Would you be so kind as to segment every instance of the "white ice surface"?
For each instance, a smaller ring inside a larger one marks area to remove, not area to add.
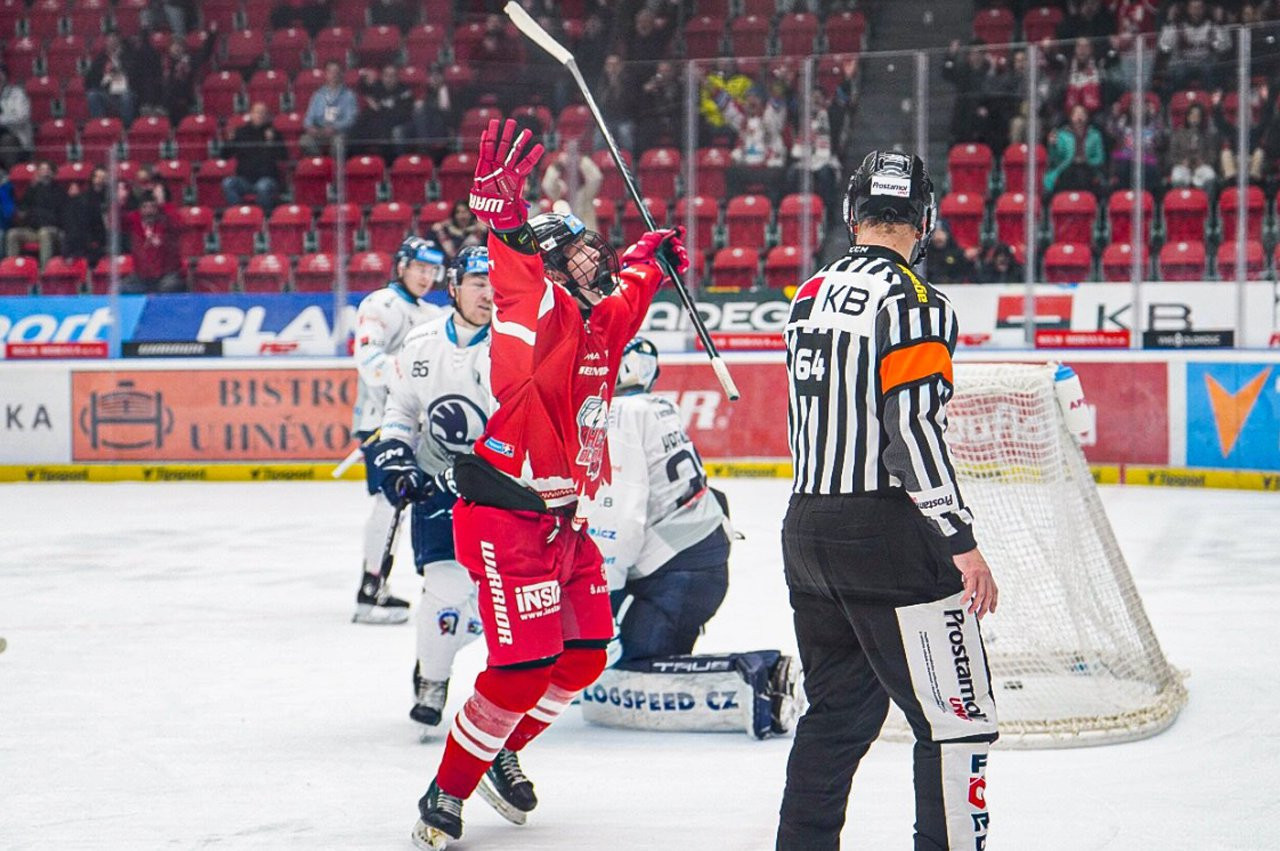
[[[442,743],[421,745],[409,718],[413,628],[349,624],[357,577],[358,532],[366,507],[361,486],[349,483],[9,485],[0,488],[0,633],[10,645],[0,657],[0,848],[408,848],[418,798],[434,773]],[[1280,847],[1279,677],[1280,499],[1275,494],[1109,488],[1102,494],[1160,640],[1173,663],[1190,671],[1190,702],[1171,730],[1144,742],[1079,750],[996,753],[989,768],[990,849],[1247,849]],[[467,804],[463,849],[622,848],[771,849],[789,739],[755,742],[742,735],[632,733],[588,727],[574,708],[524,754],[542,803],[526,828],[507,825],[478,798]],[[777,548],[786,482],[722,481],[748,539],[734,549],[730,592],[699,649],[795,648]],[[844,841],[849,848],[910,849],[912,806],[909,745],[877,743],[856,776]],[[449,708],[456,711],[483,659],[478,643],[461,655]],[[406,544],[392,582],[397,594],[417,597]]]

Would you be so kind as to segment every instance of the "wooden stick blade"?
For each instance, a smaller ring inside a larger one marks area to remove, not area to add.
[[[729,400],[736,401],[740,398],[740,394],[736,386],[722,357],[716,356],[711,359],[711,364],[716,375]]]

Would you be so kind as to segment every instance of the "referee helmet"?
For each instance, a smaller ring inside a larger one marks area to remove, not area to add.
[[[935,226],[936,212],[933,184],[921,157],[894,152],[873,151],[868,153],[849,181],[844,204],[844,216],[852,237],[856,242],[856,230],[859,223],[872,219],[887,224],[910,224],[917,232],[917,240],[908,261],[913,264],[918,260]]]

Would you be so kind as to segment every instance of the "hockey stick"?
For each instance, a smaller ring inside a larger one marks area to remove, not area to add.
[[[363,449],[377,440],[380,436],[380,430],[375,430],[367,439],[349,453],[334,469],[331,473],[331,476],[336,479],[340,479],[361,457]]]
[[[402,501],[396,505],[393,518],[384,547],[379,568],[379,575],[383,584],[388,580],[394,562],[395,546],[403,512],[408,502]]]
[[[576,63],[573,54],[550,35],[514,0],[510,0],[503,9],[519,30],[566,68],[573,77],[607,145],[610,155],[621,175],[629,195],[641,214],[647,229],[651,231],[657,229],[654,219],[644,203],[633,178]],[[730,401],[736,401],[740,395],[726,365],[698,313],[693,298],[679,274],[660,256],[658,262],[673,282],[715,372]]]

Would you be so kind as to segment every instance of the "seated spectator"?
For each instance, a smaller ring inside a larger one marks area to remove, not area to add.
[[[634,15],[629,33],[625,34],[626,56],[637,78],[646,78],[652,74],[652,64],[667,57],[669,44],[672,37],[672,28],[666,18],[659,18],[649,6],[642,6]]]
[[[1132,170],[1134,159],[1137,154],[1137,141],[1134,129],[1132,108],[1126,108],[1119,100],[1111,106],[1104,130],[1111,150],[1111,186],[1116,187],[1130,186],[1132,182]],[[1145,113],[1143,120],[1142,147],[1143,186],[1153,190],[1161,185],[1160,159],[1166,147],[1168,139],[1167,129],[1158,98],[1151,97],[1146,100]]]
[[[92,184],[81,181],[71,181],[66,188],[66,201],[62,211],[61,228],[64,234],[61,254],[65,257],[86,259],[92,268],[104,254],[107,247],[107,233],[102,202],[103,196],[93,189]],[[106,175],[104,171],[102,176],[104,187]]]
[[[1072,2],[1067,2],[1067,12],[1054,35],[1056,39],[1062,41],[1073,41],[1080,38],[1085,38],[1098,43],[1097,47],[1101,49],[1103,41],[1116,32],[1118,28],[1116,16],[1103,5],[1102,0],[1080,0],[1079,4]]]
[[[134,85],[141,77],[139,50],[133,44],[125,42],[117,32],[109,32],[104,36],[103,49],[93,60],[85,74],[85,86],[89,112],[92,117],[118,117],[127,126],[131,124],[138,111],[139,99]]]
[[[1248,166],[1250,180],[1256,182],[1269,181],[1273,178],[1280,163],[1280,94],[1279,94],[1262,121],[1260,127],[1255,127],[1251,135],[1252,146]],[[1229,144],[1224,146],[1221,153],[1222,175],[1224,182],[1234,183],[1237,172],[1237,166],[1234,145]]]
[[[347,135],[356,121],[358,110],[356,94],[343,83],[341,66],[334,60],[325,65],[325,84],[312,95],[304,119],[304,132],[299,141],[302,151],[309,156],[327,155],[332,141],[335,137]]]
[[[980,141],[984,137],[990,113],[985,101],[989,93],[986,79],[993,73],[993,64],[982,48],[982,42],[974,41],[965,51],[962,57],[959,41],[953,41],[943,63],[942,76],[954,85],[956,93],[951,122],[950,138],[951,144]]]
[[[380,155],[389,163],[395,158],[412,129],[414,98],[411,88],[399,80],[399,69],[393,64],[387,64],[376,77],[371,70],[361,79],[359,98],[361,108],[351,132],[354,150],[371,155]]]
[[[978,248],[962,249],[952,238],[949,228],[944,221],[939,221],[931,235],[927,251],[927,273],[929,282],[938,284],[961,283],[970,283],[973,279],[974,268],[973,261],[978,252]]]
[[[1186,114],[1184,126],[1173,132],[1169,146],[1170,182],[1175,187],[1194,186],[1207,191],[1212,189],[1216,179],[1215,164],[1222,146],[1216,131],[1206,117],[1203,106],[1197,103],[1191,105]]]
[[[369,8],[370,23],[374,26],[395,26],[405,35],[418,21],[418,4],[403,0],[375,0]]]
[[[736,64],[731,57],[722,57],[716,60],[715,68],[702,79],[700,86],[700,111],[703,131],[700,144],[707,145],[718,143],[731,147],[736,133],[729,118],[730,111],[740,111],[748,93],[755,85],[750,77],[737,71]],[[608,63],[606,59],[606,74],[608,71]]]
[[[432,226],[431,235],[439,243],[450,258],[454,257],[464,248],[477,245],[485,245],[488,231],[486,226],[476,219],[465,199],[460,199],[454,202],[449,218]]]
[[[141,11],[141,26],[147,30],[168,29],[176,41],[184,40],[189,23],[194,23],[194,10],[189,2],[176,2],[176,0],[150,0]]]
[[[737,142],[730,154],[732,163],[726,171],[726,186],[730,196],[755,190],[770,194],[775,202],[780,195],[785,175],[786,149],[783,134],[785,127],[785,114],[776,109],[769,109],[758,91],[754,90],[747,95],[743,110],[732,109],[729,118],[737,133]]]
[[[440,70],[432,68],[428,78],[428,90],[425,97],[415,102],[412,117],[413,137],[416,145],[430,153],[438,164],[449,151],[453,141],[453,100],[451,91]]]
[[[592,201],[596,198],[603,180],[603,173],[590,157],[582,153],[572,154],[567,150],[562,149],[553,156],[543,175],[541,186],[543,195],[553,202],[563,199],[589,230],[598,230],[596,216]]]
[[[1108,100],[1126,91],[1151,91],[1155,63],[1152,59],[1150,38],[1145,39],[1140,86],[1137,50],[1137,46],[1144,33],[1140,24],[1128,17],[1121,17],[1119,32],[1111,37],[1103,69],[1107,86],[1104,95]],[[1154,16],[1149,20],[1154,21]]]
[[[14,216],[13,225],[6,233],[6,249],[9,256],[20,255],[26,243],[37,242],[41,266],[47,262],[60,247],[62,236],[61,228],[66,197],[64,189],[54,180],[55,170],[49,161],[42,160],[37,165],[33,181],[24,192]]]
[[[1007,244],[998,242],[987,249],[979,256],[974,275],[974,281],[980,283],[1022,283],[1025,279],[1023,264],[1018,263],[1011,247]]]
[[[630,87],[626,70],[621,57],[616,54],[611,54],[604,59],[603,73],[595,93],[597,104],[619,147],[624,150],[634,151],[634,138],[635,128],[633,112],[634,93]],[[603,146],[603,139],[597,130],[595,140],[597,146]]]
[[[24,87],[20,84],[11,83],[8,78],[7,68],[0,64],[0,166],[7,170],[19,162],[27,161],[34,146],[33,126],[31,119],[30,102]]]
[[[273,29],[283,29],[297,26],[306,29],[313,38],[328,24],[332,13],[333,0],[283,0],[275,5],[270,14],[270,24]]]
[[[277,130],[272,126],[270,113],[263,102],[252,104],[249,114],[249,122],[237,129],[232,139],[224,149],[224,156],[236,158],[236,175],[224,179],[222,187],[228,203],[233,206],[242,204],[246,193],[254,193],[257,203],[269,215],[279,195],[281,184],[280,166],[287,158],[287,151]]]
[[[147,197],[154,197],[162,206],[168,203],[168,193],[164,184],[156,179],[153,169],[149,166],[138,166],[131,181],[121,181],[118,190],[117,197],[126,212],[138,209],[142,198]]]
[[[1100,131],[1090,123],[1088,111],[1079,104],[1071,110],[1069,123],[1058,128],[1050,138],[1048,167],[1042,183],[1048,193],[1071,190],[1097,192],[1102,189],[1102,168],[1105,163],[1105,147]]]
[[[202,69],[212,55],[217,42],[217,22],[211,24],[204,42],[195,55],[189,53],[184,39],[174,38],[162,60],[159,84],[159,110],[167,116],[174,126],[194,110],[197,98],[197,83],[202,75]]]
[[[605,60],[609,52],[611,37],[608,20],[609,12],[608,8],[595,8],[585,18],[581,35],[573,47],[576,61],[583,76],[590,84],[594,85],[602,73]]]
[[[1102,73],[1094,55],[1093,42],[1086,38],[1082,37],[1075,40],[1073,53],[1066,65],[1065,88],[1063,99],[1064,111],[1068,114],[1078,105],[1083,106],[1089,114],[1097,113],[1103,105],[1102,88]]]
[[[841,199],[839,183],[841,164],[833,148],[828,96],[820,87],[815,87],[811,95],[810,126],[812,149],[806,142],[805,134],[797,133],[791,151],[793,162],[790,167],[789,192],[801,192],[804,171],[812,173],[812,188],[822,201],[829,225],[838,225],[841,219]]]
[[[13,223],[17,208],[16,199],[12,183],[9,179],[7,172],[0,171],[0,244],[2,244],[5,235]]]
[[[468,63],[475,69],[475,83],[480,90],[494,95],[503,111],[507,111],[518,102],[517,97],[526,90],[521,75],[524,71],[517,63],[523,45],[507,33],[505,17],[497,14],[491,14],[486,17],[484,34],[473,49]]]
[[[683,87],[670,62],[662,61],[657,64],[652,75],[639,88],[633,104],[633,115],[635,122],[635,142],[639,152],[655,147],[676,145],[681,144],[682,93]]]
[[[122,221],[122,233],[127,237],[135,268],[133,279],[121,283],[121,291],[131,293],[168,293],[184,291],[187,287],[182,275],[183,265],[180,253],[177,221],[152,197],[148,196],[141,199],[138,209],[125,214]]]
[[[843,158],[845,140],[853,141],[850,135],[860,96],[859,60],[857,56],[847,56],[842,63],[842,78],[836,88],[830,101],[829,112],[833,151]],[[856,155],[851,152],[848,159]]]
[[[1165,26],[1161,29],[1157,45],[1160,53],[1165,59],[1167,87],[1169,91],[1188,89],[1198,84],[1206,88],[1214,88],[1219,82],[1218,64],[1229,60],[1228,54],[1232,45],[1230,34],[1211,18],[1204,0],[1187,0],[1184,11],[1181,4],[1175,3],[1169,8]],[[1221,16],[1221,8],[1215,12]]]

